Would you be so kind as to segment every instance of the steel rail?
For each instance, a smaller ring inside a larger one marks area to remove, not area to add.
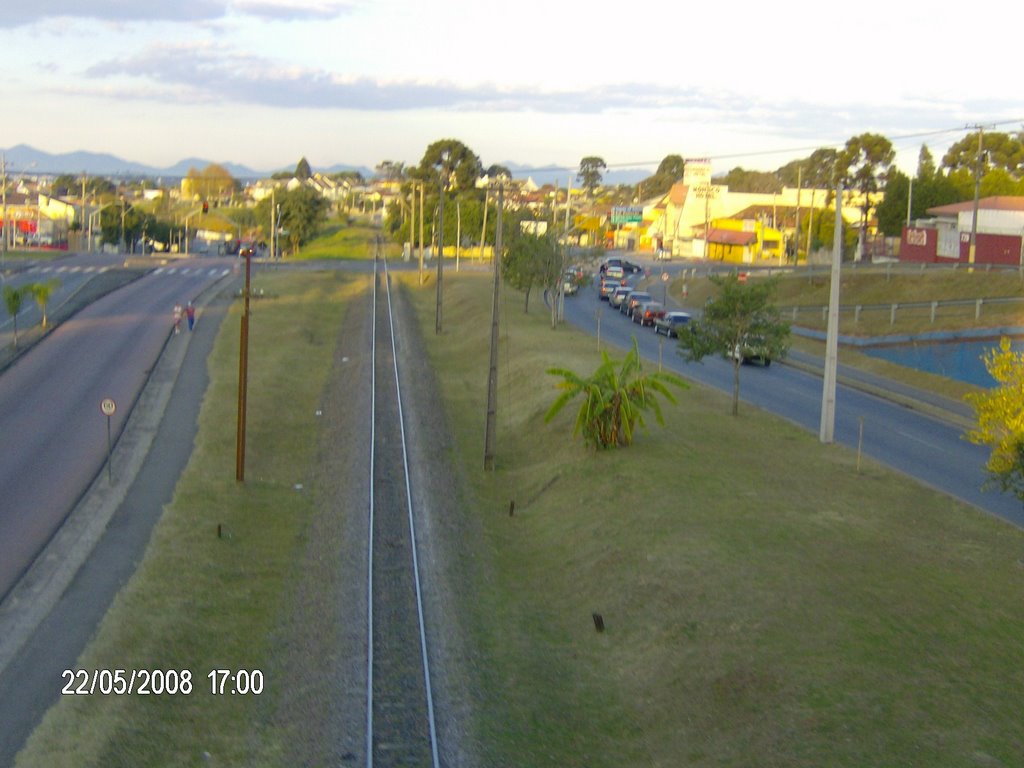
[[[410,540],[412,573],[416,601],[420,654],[423,671],[428,727],[433,768],[440,768],[439,751],[427,646],[422,584],[418,555],[412,491],[397,350],[394,328],[394,315],[390,289],[390,277],[385,258],[383,274],[394,375],[401,442],[401,448]],[[373,611],[374,604],[373,561],[374,501],[373,489],[375,465],[374,457],[376,424],[376,354],[377,338],[376,327],[378,280],[377,257],[374,261],[372,310],[373,324],[371,335],[371,407],[369,520],[367,582],[367,673],[366,768],[373,768],[374,756],[373,690],[374,636]]]

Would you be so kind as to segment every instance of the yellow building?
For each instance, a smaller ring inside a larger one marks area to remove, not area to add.
[[[716,219],[711,221],[706,237],[706,259],[741,264],[748,264],[772,262],[782,264],[784,256],[784,237],[780,230],[767,226],[760,220]]]

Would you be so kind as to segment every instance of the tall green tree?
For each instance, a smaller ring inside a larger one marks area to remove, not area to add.
[[[441,139],[428,146],[420,162],[413,174],[416,178],[435,185],[444,180],[448,189],[456,191],[473,189],[482,172],[482,167],[479,157],[461,141],[454,139]]]
[[[839,153],[834,148],[821,148],[813,151],[811,155],[803,159],[793,161],[781,167],[775,174],[785,186],[796,187],[798,183],[804,188],[831,189],[835,188],[835,171],[836,161]]]
[[[602,157],[594,156],[588,156],[581,159],[577,179],[586,191],[588,195],[593,195],[595,189],[601,184],[602,178],[602,172],[608,167]]]
[[[586,445],[602,449],[632,445],[637,425],[645,428],[644,413],[652,410],[658,423],[663,425],[664,419],[658,398],[659,394],[672,404],[677,402],[669,386],[685,390],[689,386],[678,375],[666,372],[644,373],[635,336],[632,348],[621,362],[613,359],[606,352],[602,352],[602,362],[592,375],[584,378],[569,369],[553,368],[546,372],[562,379],[557,386],[562,391],[545,415],[545,423],[549,422],[571,401],[578,397],[583,397],[574,425],[573,435],[582,434]]]
[[[666,194],[674,184],[682,179],[685,169],[685,161],[683,157],[677,154],[671,154],[663,158],[655,173],[641,182],[638,187],[636,196],[641,199],[646,199]]]
[[[382,179],[389,182],[400,180],[405,176],[405,163],[386,160],[375,166],[375,172],[378,178]]]
[[[312,177],[312,171],[309,163],[305,157],[302,157],[298,162],[293,176],[300,181],[305,181]]]
[[[983,176],[991,169],[1000,169],[1006,171],[1015,181],[1024,178],[1024,131],[1015,134],[996,132],[984,132],[980,137],[978,132],[973,132],[951,146],[944,156],[942,162],[943,168],[951,172],[963,169],[973,174],[978,164],[979,154],[979,137],[981,154],[981,172]]]
[[[291,190],[279,191],[275,198],[280,207],[280,228],[287,232],[287,239],[293,255],[297,254],[300,247],[317,234],[325,220],[329,207],[328,201],[314,189],[304,185]],[[256,219],[264,236],[270,237],[270,199],[265,199],[256,206]]]
[[[916,177],[917,180],[922,181],[933,178],[938,172],[934,157],[926,144],[922,144],[919,155]]]
[[[699,361],[710,354],[719,354],[733,362],[733,385],[732,414],[737,416],[740,390],[740,369],[748,350],[767,361],[784,356],[789,348],[790,327],[781,317],[773,302],[777,288],[777,279],[753,279],[743,283],[736,273],[726,275],[710,275],[709,279],[717,287],[717,294],[706,302],[701,318],[683,326],[678,335],[680,351],[688,361]]]

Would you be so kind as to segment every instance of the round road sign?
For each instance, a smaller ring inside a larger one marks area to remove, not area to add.
[[[106,398],[102,400],[100,407],[103,414],[109,417],[115,413],[116,409],[116,405],[113,399],[109,398]]]

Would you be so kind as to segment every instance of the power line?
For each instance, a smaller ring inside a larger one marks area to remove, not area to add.
[[[711,161],[807,152],[812,152],[822,149],[841,149],[845,147],[845,142],[840,144],[829,144],[810,146],[759,150],[715,155],[702,156]],[[977,129],[979,124],[969,125],[888,137],[891,143],[896,144],[901,142]],[[661,159],[625,162],[609,163],[604,167],[611,169],[634,168],[648,166],[656,166],[661,163]],[[578,170],[578,166],[564,166],[551,165],[542,167],[529,169],[531,173],[553,172],[570,172]],[[985,123],[986,127],[994,128],[998,126],[1024,122],[1024,118],[1018,118]]]

